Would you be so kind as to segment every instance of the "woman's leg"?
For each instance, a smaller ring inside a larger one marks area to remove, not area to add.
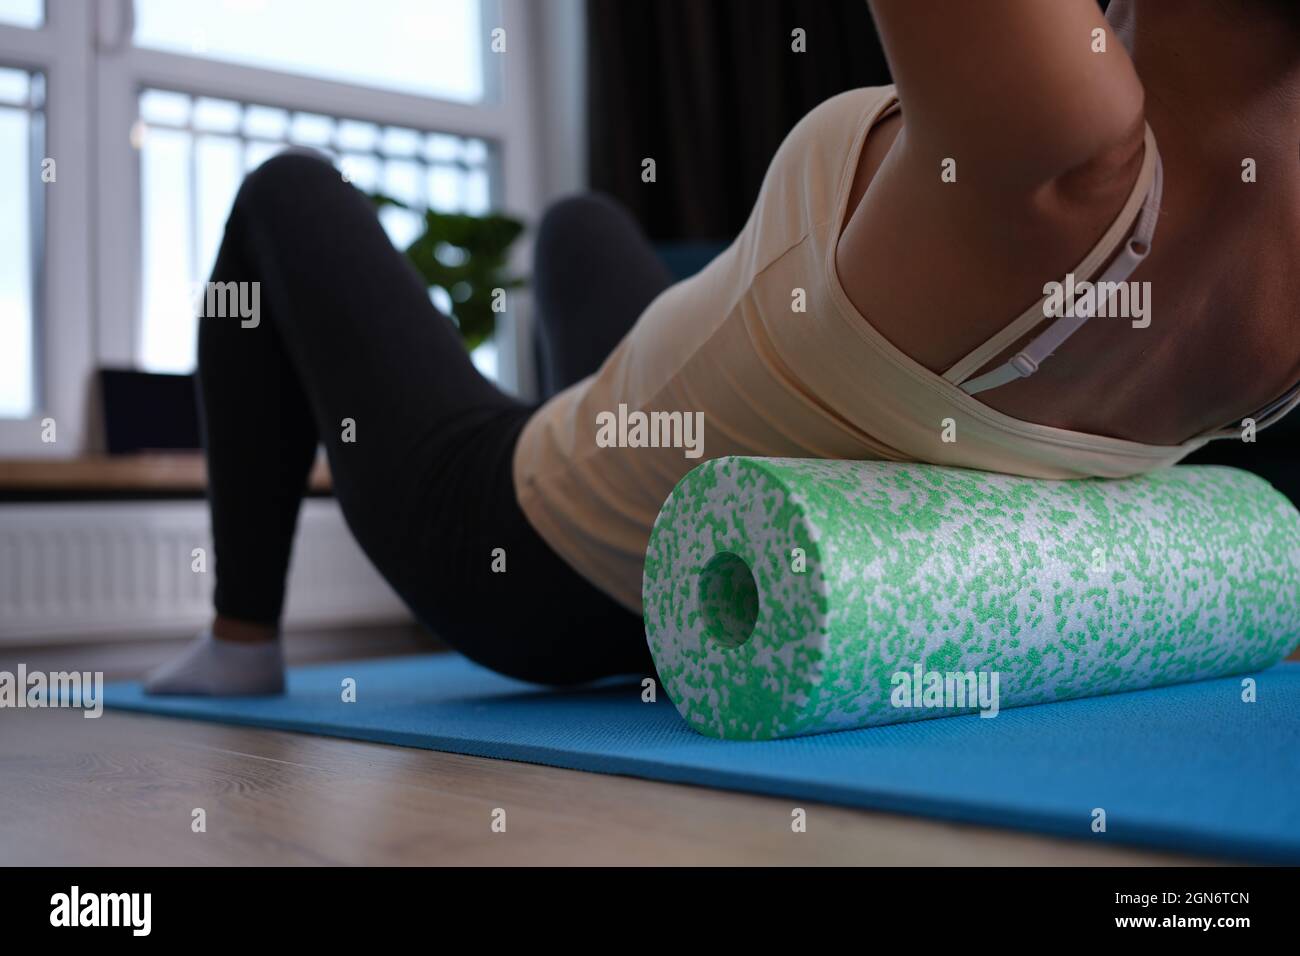
[[[540,223],[535,244],[533,286],[538,318],[538,356],[540,393],[547,398],[595,372],[635,323],[651,301],[672,284],[673,278],[636,222],[622,206],[600,194],[585,194],[563,199],[549,206]]]
[[[319,440],[311,408],[274,326],[260,314],[246,320],[229,309],[217,308],[209,316],[206,306],[199,318],[197,378],[201,424],[209,478],[208,495],[216,557],[215,611],[219,617],[274,628],[279,622],[296,521]],[[250,300],[256,269],[249,257],[252,251],[239,235],[230,235],[221,246],[209,287],[240,290],[241,299]],[[259,282],[258,304],[267,291],[265,282]]]
[[[568,683],[620,672],[647,672],[649,665],[640,619],[588,584],[546,546],[518,509],[510,470],[515,440],[533,409],[499,391],[475,370],[451,323],[432,307],[422,282],[385,236],[367,199],[345,183],[331,165],[312,156],[289,153],[269,161],[247,179],[231,212],[215,281],[259,283],[261,312],[257,327],[243,328],[238,318],[204,317],[200,367],[210,459],[220,614],[278,618],[289,543],[316,436],[324,443],[343,516],[369,557],[422,621],[469,657],[504,673],[534,681]]]

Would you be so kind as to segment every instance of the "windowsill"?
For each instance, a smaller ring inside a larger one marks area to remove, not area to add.
[[[109,499],[202,498],[206,493],[206,470],[203,455],[198,452],[167,452],[114,456],[89,456],[72,459],[0,459],[0,501],[96,500]],[[317,462],[310,479],[309,495],[328,496],[332,490],[328,470],[322,457]]]

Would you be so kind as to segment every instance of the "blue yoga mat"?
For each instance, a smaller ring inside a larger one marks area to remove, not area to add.
[[[1300,666],[1287,662],[1256,675],[1257,702],[1243,703],[1241,677],[1005,710],[992,720],[969,715],[775,741],[745,742],[709,739],[689,730],[662,693],[657,703],[642,703],[640,684],[615,682],[558,693],[497,676],[456,655],[432,655],[296,668],[290,674],[288,695],[273,699],[146,698],[137,684],[110,684],[104,695],[110,708],[347,738],[757,793],[1034,831],[1098,842],[1135,844],[1185,852],[1273,862],[1300,862]],[[1094,808],[1106,810],[1106,833],[1092,832]],[[342,702],[342,681],[356,680],[356,702]]]

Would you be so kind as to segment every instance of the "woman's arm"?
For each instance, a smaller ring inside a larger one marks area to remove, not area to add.
[[[934,157],[952,157],[984,187],[1030,190],[1127,144],[1140,145],[1143,122],[1143,90],[1131,60],[1093,0],[869,0],[905,111],[905,149],[928,166]],[[1105,52],[1095,52],[1104,40]]]
[[[1134,187],[1144,153],[1144,94],[1129,56],[1092,0],[874,0],[872,6],[897,83],[902,107],[901,121],[864,151],[850,199],[851,214],[835,251],[839,277],[852,303],[890,341],[926,367],[940,373],[1005,326],[1041,295],[1044,281],[1064,275],[1105,232]],[[1096,29],[1105,42],[1105,52],[1094,52]]]

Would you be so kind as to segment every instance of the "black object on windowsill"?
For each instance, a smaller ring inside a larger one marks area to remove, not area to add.
[[[150,451],[196,450],[201,446],[194,375],[152,373],[120,369],[100,369],[99,374],[104,426],[105,450],[110,456]]]

